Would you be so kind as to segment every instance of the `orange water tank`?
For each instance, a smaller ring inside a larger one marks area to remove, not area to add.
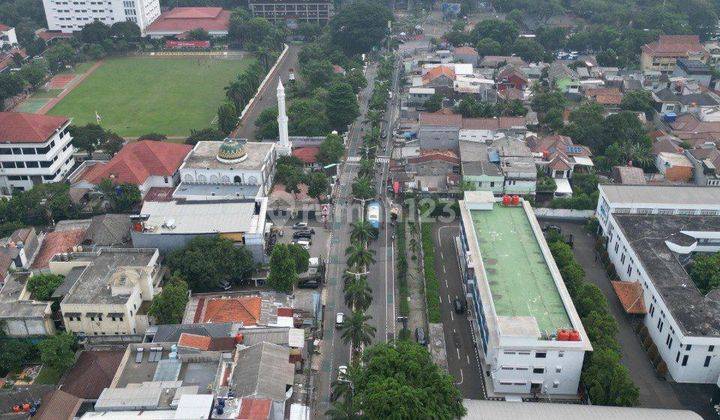
[[[513,195],[512,198],[512,204],[514,205],[518,205],[520,202],[520,197],[517,195]]]
[[[511,201],[511,197],[508,195],[504,195],[502,201],[503,205],[507,206],[510,205]]]
[[[570,337],[570,331],[568,330],[563,329],[559,329],[557,333],[557,340],[560,341],[569,341]]]
[[[244,338],[243,334],[241,333],[237,333],[234,338],[235,344],[240,344],[243,342]]]
[[[580,341],[580,336],[579,331],[575,330],[571,330],[570,333],[569,341]]]
[[[22,405],[22,409],[24,412],[28,412],[32,406],[27,402]]]
[[[17,404],[15,404],[14,406],[13,404],[12,410],[13,412],[18,413],[21,411],[21,406]]]

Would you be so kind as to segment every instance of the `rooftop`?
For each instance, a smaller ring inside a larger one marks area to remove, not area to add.
[[[289,348],[270,343],[264,342],[237,351],[236,358],[237,362],[231,375],[230,386],[240,398],[250,397],[267,398],[277,401],[285,401],[287,389],[293,385],[294,379],[294,366],[289,361]]]
[[[492,210],[470,210],[474,228],[478,241],[487,279],[489,284],[496,313],[501,317],[534,317],[540,331],[553,335],[559,329],[573,329],[572,325],[560,295],[524,208],[495,205]]]
[[[96,253],[73,253],[68,256],[70,261],[87,264],[87,266],[61,303],[66,304],[124,304],[128,298],[128,293],[118,293],[118,290],[137,284],[140,278],[147,275],[154,268],[153,264],[156,260],[158,251],[154,249],[136,249],[104,248]]]
[[[252,199],[258,196],[260,189],[260,185],[240,184],[211,184],[191,183],[182,181],[177,187],[173,193],[173,197],[177,199],[183,198],[192,199],[195,197],[217,197],[216,200],[229,200]]]
[[[51,314],[50,306],[52,302],[46,302],[26,300],[21,300],[22,294],[30,274],[24,273],[15,273],[10,276],[0,290],[0,319],[5,318],[36,318],[41,319]]]
[[[0,112],[0,143],[42,143],[48,140],[54,134],[71,121],[66,117],[50,116],[35,114],[11,112]]]
[[[599,188],[610,204],[614,204],[622,206],[661,205],[687,205],[700,207],[709,206],[716,209],[720,207],[720,189],[712,187],[661,185],[623,185],[601,184]]]
[[[97,399],[103,390],[110,385],[123,357],[125,350],[103,350],[101,351],[83,351],[80,355],[71,369],[64,375],[60,386],[62,390],[79,398],[92,400]]]
[[[202,141],[197,144],[187,156],[184,163],[181,168],[214,169],[235,170],[239,171],[246,170],[261,170],[275,146],[275,142],[246,142],[243,146],[247,157],[240,162],[228,163],[221,162],[217,159],[218,153],[223,143],[222,141]]]
[[[668,56],[685,55],[691,52],[701,52],[704,50],[702,45],[700,44],[698,35],[661,35],[658,40],[651,43],[646,44],[642,46],[642,52],[654,55],[664,55]]]
[[[225,201],[221,202],[207,201],[192,202],[174,201],[166,202],[145,202],[140,213],[149,216],[145,223],[146,233],[157,234],[169,234],[232,233],[252,233],[261,232],[264,227],[264,213],[261,220],[260,215],[256,214],[256,203],[252,201]]]
[[[74,246],[79,245],[85,234],[85,229],[74,229],[72,230],[51,232],[47,234],[42,242],[39,250],[32,264],[32,268],[37,269],[47,268],[52,257],[59,253],[63,253],[71,251]]]
[[[463,176],[495,176],[499,177],[503,175],[498,164],[490,161],[489,146],[482,142],[460,141],[460,149],[462,172]]]
[[[712,73],[709,67],[703,62],[699,60],[694,60],[683,58],[679,58],[676,62],[677,66],[684,70],[687,74],[700,74],[709,75]]]
[[[203,306],[200,318],[200,323],[230,322],[241,323],[246,326],[256,325],[260,317],[262,298],[259,296],[251,297],[218,298],[206,300]]]
[[[720,336],[720,301],[715,290],[704,297],[691,279],[675,253],[670,250],[666,244],[667,240],[696,242],[694,238],[682,232],[720,232],[720,216],[681,216],[659,215],[615,214],[615,219],[638,257],[642,268],[652,280],[653,284],[685,335],[698,336]]]
[[[170,32],[175,33],[182,33],[200,28],[210,32],[227,32],[229,27],[231,12],[218,7],[176,7],[160,15],[146,30],[149,33],[159,32],[162,33]]]

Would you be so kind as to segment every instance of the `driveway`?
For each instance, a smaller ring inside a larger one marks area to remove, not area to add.
[[[555,221],[551,223],[560,226],[564,235],[572,234],[574,241],[573,252],[577,261],[585,270],[587,280],[592,282],[600,288],[607,299],[610,312],[617,321],[618,325],[618,332],[617,339],[621,347],[622,357],[622,364],[629,369],[631,377],[640,390],[640,406],[648,408],[681,409],[688,409],[696,412],[706,418],[714,418],[709,401],[715,386],[671,383],[658,377],[646,353],[642,347],[640,338],[634,331],[630,316],[626,314],[610,283],[605,271],[595,256],[594,245],[595,241],[594,237],[586,232],[583,225],[569,222],[559,223]],[[541,225],[546,223],[540,220]]]

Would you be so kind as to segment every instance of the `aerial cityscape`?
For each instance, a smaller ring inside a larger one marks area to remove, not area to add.
[[[720,420],[720,2],[708,0],[354,0],[0,0],[0,419],[181,419],[308,420],[312,419],[631,420]]]

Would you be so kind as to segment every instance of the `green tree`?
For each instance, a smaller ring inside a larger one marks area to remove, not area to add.
[[[255,132],[256,139],[277,139],[279,131],[277,119],[278,117],[278,111],[277,107],[271,107],[263,110],[258,116],[255,122],[256,129]]]
[[[539,118],[539,121],[554,131],[558,130],[564,126],[563,114],[561,109],[553,108]]]
[[[317,155],[317,161],[322,165],[328,165],[334,163],[338,163],[345,153],[345,148],[343,140],[341,136],[337,134],[329,134],[324,141],[320,144],[319,151]]]
[[[434,364],[428,351],[423,347],[411,341],[403,340],[390,343],[377,344],[366,349],[362,356],[363,363],[357,366],[355,372],[351,366],[353,391],[351,402],[354,408],[349,412],[362,412],[365,418],[436,418],[441,419],[462,418],[466,413],[460,392],[454,382],[454,378]]]
[[[601,349],[593,351],[589,365],[583,372],[581,376],[583,382],[588,389],[590,399],[595,404],[601,405],[624,406],[637,406],[639,401],[639,389],[633,384],[628,371],[626,367],[619,363],[620,357],[618,353],[610,349]]]
[[[220,131],[227,134],[231,132],[237,126],[238,122],[238,116],[234,103],[225,101],[226,102],[219,106],[217,113],[218,121],[218,127]]]
[[[336,82],[330,85],[328,99],[326,106],[328,118],[332,129],[342,132],[346,131],[349,124],[359,116],[359,107],[352,86],[346,82]]]
[[[252,254],[244,247],[236,247],[232,240],[216,236],[199,236],[194,238],[183,248],[171,252],[166,258],[166,262],[171,271],[187,280],[189,288],[194,292],[208,291],[219,288],[221,283],[228,282],[238,284],[248,279],[254,270],[254,264]]]
[[[351,187],[353,197],[360,200],[369,200],[375,196],[375,189],[372,184],[372,180],[368,177],[358,177],[353,183]]]
[[[32,87],[36,88],[44,82],[48,74],[48,69],[47,62],[43,59],[32,60],[29,64],[22,65],[19,75],[22,79]]]
[[[203,129],[198,129],[200,130],[191,129],[190,136],[185,140],[185,144],[194,145],[200,141],[221,141],[225,138],[225,134],[218,130],[213,128],[207,128]]]
[[[188,33],[188,39],[193,40],[201,41],[205,41],[210,39],[210,36],[207,30],[200,28],[195,28],[197,29],[190,30]]]
[[[344,288],[344,296],[346,305],[356,311],[365,311],[370,305],[372,301],[372,290],[367,281],[367,276],[359,276],[348,283]]]
[[[382,3],[362,0],[348,4],[339,11],[330,22],[330,35],[332,42],[342,48],[347,55],[351,56],[370,51],[373,47],[378,46],[385,36],[387,29],[387,22],[393,20],[392,12]]]
[[[271,289],[287,293],[291,292],[298,279],[298,274],[295,260],[291,254],[288,245],[284,244],[278,244],[273,247],[271,255],[269,267],[269,273],[267,279],[267,284]]]
[[[38,351],[36,347],[28,340],[12,339],[5,339],[0,346],[0,373],[5,374],[19,371],[23,366],[36,360]]]
[[[168,282],[164,284],[161,292],[154,297],[149,312],[149,314],[155,318],[158,324],[181,324],[185,309],[189,299],[187,282],[178,276],[173,276]]]
[[[435,93],[429,98],[424,102],[423,107],[427,112],[435,112],[439,111],[442,107],[444,98],[441,94]]]
[[[106,140],[106,134],[104,129],[97,124],[88,124],[84,126],[71,126],[70,131],[73,145],[79,149],[86,151],[89,158],[96,149]]]
[[[553,109],[564,109],[568,102],[564,95],[559,90],[547,90],[541,89],[536,91],[531,102],[531,107],[533,111],[540,113],[546,113]]]
[[[698,254],[694,257],[689,270],[690,277],[703,294],[715,289],[720,285],[720,253],[716,253],[714,254]]]
[[[361,90],[367,86],[367,80],[365,77],[361,68],[353,68],[347,72],[346,78],[347,82],[351,85],[354,93],[358,93]]]
[[[121,213],[130,213],[136,211],[136,207],[141,203],[142,199],[141,193],[137,185],[131,184],[115,184],[109,179],[104,179],[98,184],[97,189],[102,192],[104,196],[109,202],[114,212]]]
[[[115,22],[111,27],[111,33],[113,37],[120,40],[124,40],[129,42],[134,41],[140,38],[141,34],[140,28],[135,22],[127,21],[123,21],[119,22]]]
[[[493,39],[489,38],[483,38],[478,40],[476,44],[476,49],[481,57],[488,56],[501,55],[503,52],[503,46],[497,41]]]
[[[546,54],[546,53],[542,45],[533,39],[523,38],[518,38],[512,45],[512,52],[528,62],[542,62]]]
[[[327,135],[331,130],[324,103],[315,98],[294,99],[288,108],[289,126],[290,135],[319,136]]]
[[[75,337],[70,333],[61,333],[45,339],[38,344],[41,360],[44,365],[62,374],[75,363]]]
[[[83,26],[82,30],[80,32],[80,37],[83,42],[90,44],[97,44],[101,43],[110,37],[111,33],[111,30],[109,26],[98,20],[96,20]]]
[[[344,343],[350,343],[352,348],[355,350],[359,349],[362,344],[366,346],[371,343],[377,328],[367,323],[372,317],[356,309],[344,320],[340,328],[341,330],[341,337]]]
[[[478,42],[483,39],[489,38],[499,43],[502,47],[505,50],[509,49],[519,36],[520,31],[516,23],[512,21],[493,19],[488,19],[480,22],[474,27],[471,33],[474,39]]]
[[[329,190],[330,186],[330,182],[328,177],[322,172],[312,172],[308,177],[307,183],[308,185],[308,195],[313,198],[318,199],[327,194]]]
[[[43,55],[51,70],[58,71],[64,68],[65,66],[73,63],[76,57],[76,53],[74,48],[66,42],[60,42],[54,44],[45,51]]]
[[[53,292],[64,282],[64,276],[51,274],[38,274],[30,277],[27,282],[26,286],[31,295],[32,299],[42,301],[49,301]]]
[[[365,220],[359,220],[352,224],[351,225],[351,230],[350,237],[352,242],[362,243],[364,244],[377,237],[377,230],[371,225],[369,221]]]
[[[653,106],[654,101],[650,92],[643,90],[634,90],[626,93],[623,97],[620,105],[621,109],[629,111],[644,112],[648,120],[652,120],[655,110]]]
[[[354,243],[348,247],[345,252],[348,258],[347,262],[349,267],[356,270],[366,270],[371,264],[375,263],[374,254],[375,256],[375,251],[371,249],[366,248],[365,244],[361,243]]]
[[[309,267],[309,257],[310,259],[309,251],[305,249],[305,248],[298,244],[289,244],[287,246],[289,254],[293,260],[295,265],[295,269],[298,274],[308,271]]]
[[[143,140],[159,141],[163,141],[167,140],[167,136],[163,134],[154,132],[149,133],[145,134],[139,136],[138,141]]]

